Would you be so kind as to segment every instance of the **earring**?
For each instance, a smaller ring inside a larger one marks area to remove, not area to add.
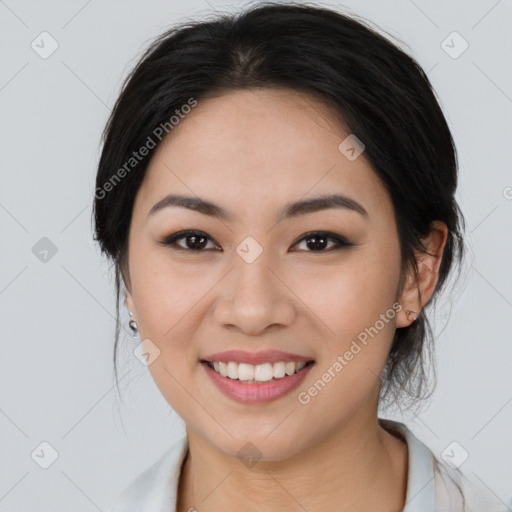
[[[411,310],[407,310],[406,308],[405,312],[407,317],[407,319],[409,319],[409,315],[412,313],[420,313],[417,311]],[[413,319],[413,321],[417,319],[417,317],[416,315]]]
[[[133,313],[131,312],[129,312],[130,318],[128,325],[131,330],[133,333],[133,338],[137,338],[138,332],[138,328],[137,324],[133,318]]]

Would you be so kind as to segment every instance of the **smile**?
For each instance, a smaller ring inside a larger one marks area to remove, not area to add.
[[[236,401],[245,403],[268,402],[283,397],[299,386],[315,363],[315,361],[285,362],[264,363],[256,365],[245,363],[214,361],[215,362],[202,360],[201,365],[215,385],[223,394]]]
[[[244,383],[260,383],[271,382],[275,380],[281,379],[299,372],[308,364],[313,363],[313,361],[305,362],[284,362],[266,363],[255,365],[247,363],[237,363],[232,361],[228,362],[216,362],[206,361],[209,367],[224,377]]]

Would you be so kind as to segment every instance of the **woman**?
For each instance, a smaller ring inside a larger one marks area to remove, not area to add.
[[[151,45],[127,80],[106,127],[96,183],[95,217],[97,241],[115,265],[118,303],[122,286],[132,330],[140,336],[139,354],[165,398],[186,423],[186,435],[128,487],[112,511],[328,510],[393,512],[499,510],[498,505],[459,472],[442,462],[401,423],[378,418],[378,405],[417,402],[429,394],[425,361],[432,336],[426,311],[443,286],[455,261],[463,258],[462,216],[454,197],[457,183],[456,154],[451,134],[425,73],[412,58],[363,23],[328,9],[297,4],[261,4],[240,14],[174,27]]]

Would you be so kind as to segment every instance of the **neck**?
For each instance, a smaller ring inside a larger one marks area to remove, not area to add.
[[[218,450],[195,432],[187,428],[189,451],[183,465],[178,490],[178,512],[197,510],[204,512],[224,510],[266,511],[270,512],[316,510],[328,509],[341,511],[378,510],[382,512],[398,512],[403,510],[406,495],[408,467],[406,443],[384,430],[378,423],[376,414],[358,417],[329,436],[289,459],[276,461],[259,461],[249,467],[239,460]]]

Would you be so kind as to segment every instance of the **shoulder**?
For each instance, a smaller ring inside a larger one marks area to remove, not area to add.
[[[436,512],[451,512],[454,510],[466,512],[506,512],[510,509],[496,497],[484,484],[474,477],[458,469],[453,468],[447,464],[434,457],[434,461],[436,488]]]
[[[178,483],[182,464],[188,450],[188,441],[186,436],[179,439],[155,462],[140,474],[124,489],[108,512],[139,512],[143,510],[150,510],[154,512],[161,512],[168,511],[170,504],[175,504],[176,500]]]

